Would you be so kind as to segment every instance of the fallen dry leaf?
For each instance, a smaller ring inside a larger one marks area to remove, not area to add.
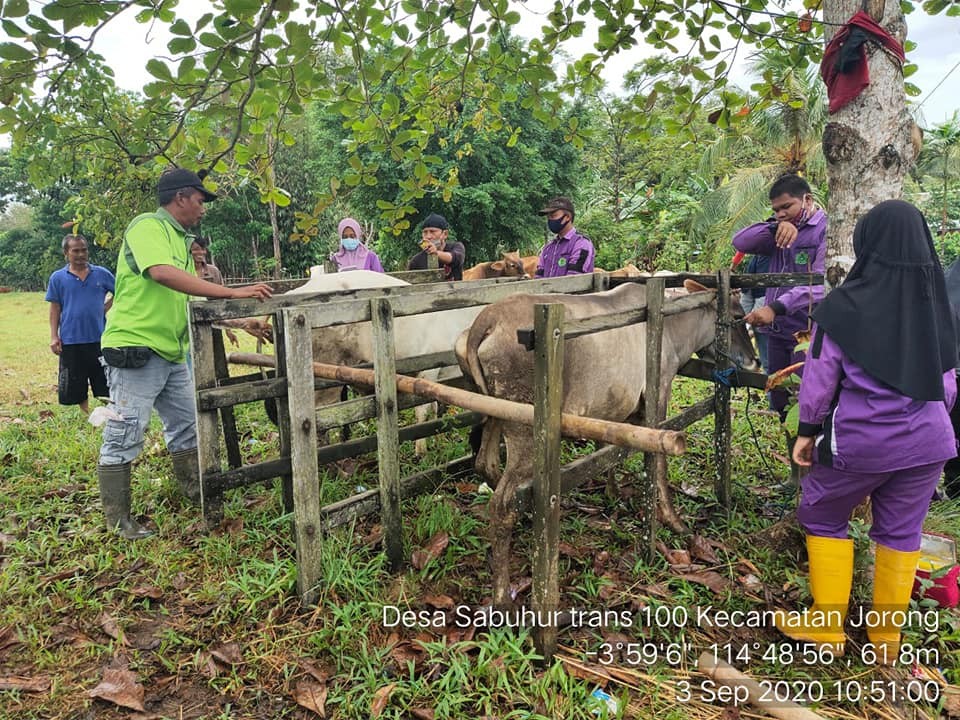
[[[716,572],[712,571],[684,573],[679,575],[682,579],[707,586],[712,591],[716,594],[720,594],[728,588],[729,584],[728,580]]]
[[[328,676],[327,672],[319,668],[311,662],[306,660],[300,660],[299,664],[301,668],[315,679],[318,683],[326,683]]]
[[[104,611],[99,618],[100,627],[108,636],[126,645],[126,642],[123,633],[115,619]]]
[[[151,585],[141,585],[135,587],[130,590],[131,594],[137,597],[147,597],[153,599],[159,599],[163,597],[163,591],[158,587]]]
[[[593,569],[596,574],[602,574],[610,560],[610,555],[608,551],[605,550],[600,552],[594,557],[593,564]]]
[[[698,534],[693,534],[688,541],[688,549],[692,557],[706,562],[712,564],[719,564],[720,560],[714,551],[710,542],[705,538]]]
[[[40,585],[46,585],[55,582],[73,577],[83,573],[83,568],[78,566],[73,568],[67,569],[48,576],[44,576],[40,578]]]
[[[413,566],[417,569],[423,569],[430,562],[438,557],[445,550],[449,543],[449,537],[448,533],[441,531],[432,536],[427,542],[423,548],[413,552],[411,560]]]
[[[0,629],[0,652],[14,645],[20,644],[20,641],[12,626],[6,626],[1,628]]]
[[[391,683],[379,689],[375,694],[371,707],[370,714],[371,718],[379,718],[389,702],[390,697],[396,686],[396,683]]]
[[[435,714],[434,710],[427,708],[411,708],[410,711],[411,715],[418,720],[435,720]]]
[[[425,604],[438,609],[453,609],[455,606],[455,601],[450,596],[442,594],[426,594],[422,600]]]
[[[50,679],[45,677],[7,676],[0,675],[0,690],[16,690],[24,692],[42,693],[48,691],[50,686]]]
[[[763,584],[757,576],[751,573],[744,575],[738,575],[737,581],[747,590],[755,592],[763,589]]]
[[[243,659],[239,644],[235,641],[230,641],[220,645],[212,647],[209,651],[212,657],[224,664],[231,666],[239,665],[243,663]]]
[[[685,550],[668,548],[663,542],[657,541],[657,548],[665,558],[670,565],[687,566],[691,564],[690,554]]]
[[[325,702],[327,697],[328,691],[326,683],[322,683],[312,679],[302,679],[297,682],[292,693],[293,698],[297,704],[315,713],[322,718],[326,718]]]
[[[475,483],[465,482],[455,482],[454,486],[458,493],[466,494],[469,493],[476,493],[479,486]]]
[[[415,668],[422,663],[424,656],[424,650],[422,646],[413,643],[409,641],[401,641],[390,650],[390,656],[402,671],[406,672],[411,661]]]
[[[143,704],[144,696],[144,688],[137,680],[136,674],[126,669],[105,668],[102,682],[92,690],[87,692],[87,696],[94,698],[100,698],[120,706],[143,712],[145,708]]]

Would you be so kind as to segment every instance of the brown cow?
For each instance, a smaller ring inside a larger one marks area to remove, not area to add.
[[[527,277],[518,251],[503,252],[501,260],[481,263],[463,271],[463,280],[474,280],[499,277]]]
[[[539,256],[527,256],[520,258],[523,265],[524,271],[530,278],[534,278],[539,265]]]
[[[563,302],[566,320],[581,319],[645,306],[646,286],[639,284],[626,284],[610,291],[583,295],[515,295],[486,307],[457,341],[456,353],[462,370],[484,394],[526,403],[533,402],[533,354],[517,342],[517,330],[534,326],[534,304]],[[614,421],[640,420],[644,409],[646,324],[633,325],[582,336],[566,342],[563,372],[563,412]],[[484,427],[482,445],[477,457],[477,471],[498,484],[488,506],[494,582],[494,603],[501,608],[509,603],[509,558],[512,529],[516,519],[515,497],[517,490],[532,483],[534,455],[531,427],[488,418]],[[661,408],[668,404],[672,379],[694,352],[710,347],[715,339],[716,302],[704,307],[664,318],[660,396]],[[741,323],[734,327],[731,356],[741,368],[751,370],[757,367],[752,345]],[[499,479],[499,440],[501,431],[506,443],[506,465]],[[662,508],[669,503],[669,487],[659,488]],[[707,290],[688,280],[687,292]],[[731,302],[732,309],[742,316],[739,303]]]

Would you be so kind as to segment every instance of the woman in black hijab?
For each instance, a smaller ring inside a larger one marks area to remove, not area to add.
[[[907,607],[915,578],[923,520],[946,460],[956,455],[956,443],[948,414],[956,397],[957,338],[942,271],[923,215],[909,203],[897,200],[880,203],[858,221],[853,236],[857,259],[845,282],[823,300],[812,316],[816,323],[799,393],[800,425],[792,457],[798,464],[812,467],[802,482],[802,495],[796,516],[807,532],[811,591],[818,616],[793,624],[787,612],[777,619],[777,627],[794,639],[825,645],[842,654],[844,642],[843,622],[849,599],[853,568],[853,541],[847,537],[850,513],[869,496],[872,500],[873,524],[869,535],[877,543],[873,605],[877,620],[867,631],[880,662],[895,662],[899,652],[901,611]]]

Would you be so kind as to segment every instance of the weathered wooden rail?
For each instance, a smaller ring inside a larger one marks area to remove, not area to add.
[[[224,490],[281,477],[285,507],[294,513],[298,568],[298,592],[305,603],[315,602],[321,580],[319,535],[327,529],[359,515],[380,510],[385,527],[399,528],[399,500],[420,488],[435,486],[446,473],[464,473],[466,459],[401,480],[396,448],[400,442],[476,423],[481,417],[474,413],[399,429],[396,411],[425,400],[396,394],[396,371],[409,372],[452,364],[452,352],[399,360],[392,357],[392,318],[493,302],[516,293],[579,293],[599,290],[624,281],[603,276],[575,276],[537,281],[499,279],[462,283],[446,283],[290,297],[278,296],[262,303],[244,300],[191,303],[191,332],[193,345],[204,512],[209,522],[219,518]],[[376,344],[376,394],[323,408],[314,408],[312,388],[325,382],[313,378],[312,329],[371,320]],[[229,379],[220,333],[212,327],[217,320],[270,314],[274,319],[278,368],[271,378],[255,374]],[[280,446],[278,455],[253,465],[242,465],[232,413],[233,405],[273,398],[279,406]],[[317,478],[319,464],[375,451],[379,454],[381,482],[379,490],[362,493],[321,508]],[[663,287],[679,285],[686,276],[708,286],[724,286],[723,273],[718,276],[692,275],[627,280],[648,283],[648,307],[608,319],[614,327],[648,318],[648,380],[659,377],[659,366],[655,361],[660,344],[650,333],[661,334],[664,312]],[[657,419],[656,428],[679,430],[713,412],[729,417],[729,392],[717,390],[714,397],[690,407],[675,418],[665,419],[665,409],[657,408],[656,393],[648,393],[647,417]],[[610,445],[558,471],[564,489],[609,468],[632,453],[627,449]],[[378,435],[317,449],[315,437],[317,429],[377,416]],[[393,566],[399,566],[404,554],[398,531],[385,538],[385,548]],[[656,498],[655,489],[644,501],[644,514],[652,526],[645,542],[652,554]],[[714,380],[714,367],[692,360],[681,373]],[[563,329],[566,338],[605,328],[603,322],[579,323]],[[768,285],[807,285],[812,276],[769,276]],[[727,281],[734,287],[755,287],[764,276],[735,276]],[[718,332],[730,333],[727,303],[718,303]],[[763,375],[742,376],[732,384],[762,386]],[[729,431],[716,440],[717,454],[729,449]],[[220,453],[221,417],[227,460]],[[655,471],[656,461],[648,457],[648,468]],[[726,484],[729,488],[729,465],[726,461]],[[675,310],[667,303],[667,314]]]

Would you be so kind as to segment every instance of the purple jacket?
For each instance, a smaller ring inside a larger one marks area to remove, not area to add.
[[[575,228],[571,228],[563,237],[557,236],[543,247],[539,255],[539,261],[536,277],[550,278],[564,276],[570,274],[592,273],[594,268],[594,248],[592,242],[585,236],[578,233]]]
[[[827,216],[822,209],[818,209],[799,230],[797,239],[790,248],[783,249],[777,248],[774,238],[778,222],[770,221],[753,224],[736,233],[732,243],[736,249],[749,254],[768,255],[770,259],[768,273],[783,273],[808,272],[821,275],[825,269]],[[807,286],[767,288],[764,302],[778,312],[773,326],[756,328],[761,332],[791,340],[793,333],[807,328],[808,316],[824,296],[824,287],[820,285]]]
[[[815,459],[818,464],[836,469],[862,473],[888,472],[946,460],[957,456],[956,442],[949,415],[957,395],[955,371],[951,369],[943,375],[945,401],[915,401],[869,375],[846,355],[827,334],[823,333],[818,357],[814,357],[817,342],[815,325],[814,339],[808,352],[799,394],[800,416],[799,435],[815,438]]]

